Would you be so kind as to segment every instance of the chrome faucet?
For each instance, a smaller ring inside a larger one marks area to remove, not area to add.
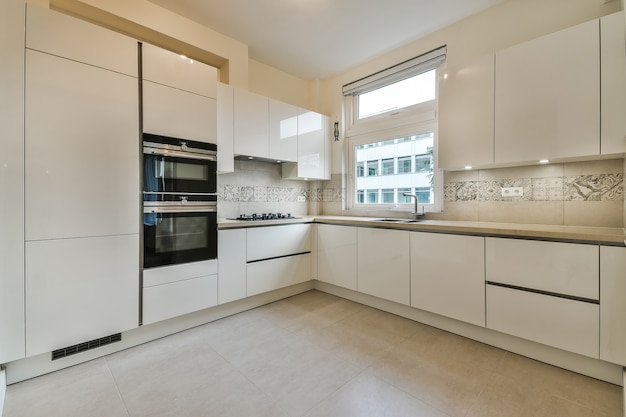
[[[414,200],[414,212],[412,213],[415,219],[416,219],[420,216],[424,216],[424,211],[420,212],[419,213],[418,206],[418,196],[414,194],[412,194],[408,192],[403,192],[402,195],[408,197],[412,197]],[[423,205],[422,208],[423,210]]]

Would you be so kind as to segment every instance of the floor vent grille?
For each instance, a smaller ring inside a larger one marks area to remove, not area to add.
[[[52,360],[56,360],[72,355],[100,347],[116,342],[122,341],[121,333],[117,333],[112,335],[70,346],[56,350],[52,352]]]

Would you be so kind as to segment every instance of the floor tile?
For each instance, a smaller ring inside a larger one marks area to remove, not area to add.
[[[123,402],[118,392],[114,381],[104,359],[101,358],[36,378],[12,385],[7,388],[3,417],[82,417],[86,416],[95,417],[129,417]]]

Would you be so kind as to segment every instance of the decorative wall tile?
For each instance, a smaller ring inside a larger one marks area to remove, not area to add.
[[[591,175],[569,176],[564,178],[565,186],[564,196],[566,201],[573,201],[577,200],[590,201],[617,201],[623,199],[623,173],[621,174],[607,174]]]
[[[263,186],[254,186],[253,189],[253,196],[251,201],[260,202],[264,202],[268,201],[267,194],[267,187]]]
[[[270,202],[279,202],[280,200],[280,187],[267,187],[267,201]]]

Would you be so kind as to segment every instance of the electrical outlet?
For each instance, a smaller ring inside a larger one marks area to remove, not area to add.
[[[305,202],[306,200],[305,201],[305,196],[297,196],[297,202]]]
[[[524,192],[523,191],[523,187],[504,187],[501,189],[501,193],[502,197],[522,197]]]

